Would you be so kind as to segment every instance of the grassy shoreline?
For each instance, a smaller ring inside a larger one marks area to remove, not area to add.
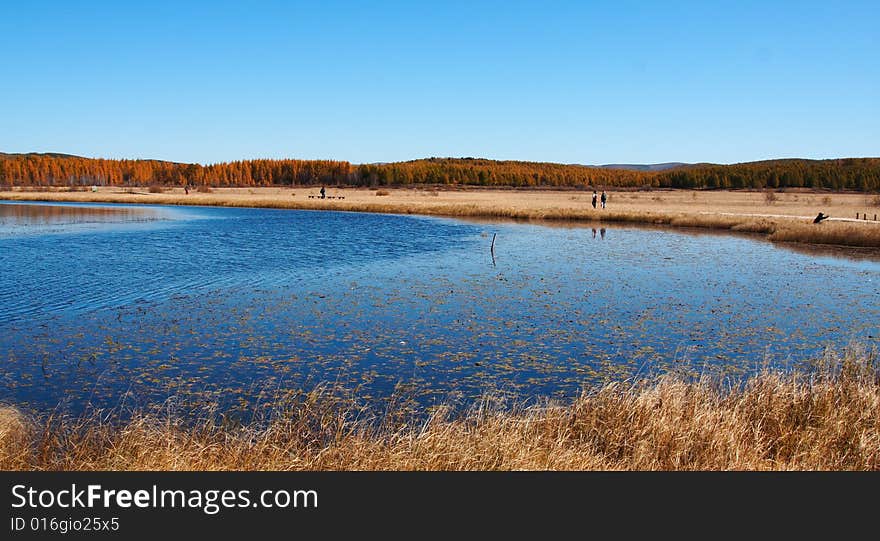
[[[588,390],[569,404],[545,403],[539,406],[499,408],[486,401],[456,416],[441,408],[422,421],[391,410],[377,417],[343,404],[318,391],[277,412],[266,424],[226,425],[207,418],[194,420],[177,417],[160,406],[123,422],[108,421],[99,414],[73,419],[49,414],[30,419],[14,407],[0,407],[0,470],[649,470],[880,470],[880,378],[876,351],[850,350],[841,356],[829,354],[809,373],[764,370],[739,385],[706,377],[688,381],[672,374],[633,383],[619,382]]]
[[[315,197],[315,189],[216,189],[210,193],[194,192],[186,195],[179,189],[150,194],[145,188],[141,191],[102,190],[97,192],[31,191],[0,192],[0,199],[17,201],[123,203],[319,210],[405,214],[465,218],[535,221],[577,224],[603,223],[642,224],[763,234],[769,241],[833,245],[870,248],[880,248],[880,222],[870,219],[880,212],[867,196],[837,195],[838,204],[827,195],[784,194],[771,203],[761,202],[762,193],[750,194],[751,199],[728,204],[723,200],[702,202],[716,195],[684,190],[666,196],[663,192],[610,194],[613,205],[604,210],[592,209],[586,192],[566,192],[491,190],[462,191],[333,189],[334,198],[323,200]],[[832,209],[832,218],[819,224],[812,224],[812,208]],[[852,220],[852,215],[869,216],[869,220]],[[792,198],[789,207],[784,207],[785,197]]]

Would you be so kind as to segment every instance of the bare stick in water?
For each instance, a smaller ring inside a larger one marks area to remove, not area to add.
[[[493,266],[495,266],[494,245],[497,233],[493,233],[493,236],[490,248],[490,250],[492,258]]]

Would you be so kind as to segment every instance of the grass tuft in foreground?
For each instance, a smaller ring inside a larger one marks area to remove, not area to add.
[[[422,420],[392,410],[377,418],[319,391],[310,393],[264,422],[242,425],[203,418],[194,422],[166,413],[142,413],[125,422],[105,422],[99,414],[78,419],[53,416],[28,418],[12,406],[0,409],[0,468],[7,470],[694,470],[880,470],[880,380],[876,352],[850,351],[840,357],[829,354],[812,373],[765,371],[739,384],[706,377],[691,381],[672,375],[633,384],[614,383],[586,392],[570,404],[547,403],[533,407],[501,408],[488,399],[459,415],[441,407]]]

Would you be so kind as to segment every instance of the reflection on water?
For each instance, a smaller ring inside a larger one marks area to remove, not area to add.
[[[79,223],[53,224],[52,234],[16,231],[0,237],[0,361],[0,400],[41,407],[161,403],[167,396],[228,404],[271,404],[277,397],[333,381],[377,401],[405,389],[423,404],[472,399],[488,391],[518,397],[573,395],[586,385],[670,369],[701,373],[716,370],[745,375],[763,365],[797,362],[817,355],[825,345],[840,348],[853,340],[875,345],[880,335],[880,262],[798,253],[741,236],[697,234],[629,227],[550,228],[522,223],[476,223],[447,219],[357,213],[211,208],[180,210],[154,207],[160,218],[149,227],[132,227],[125,220],[85,231]],[[117,206],[137,213],[148,209]]]
[[[663,233],[673,232],[680,235],[727,238],[736,237],[769,243],[778,249],[787,250],[810,255],[849,259],[856,261],[875,261],[880,262],[880,249],[872,248],[814,244],[795,242],[772,242],[767,239],[767,235],[759,233],[710,228],[663,225],[657,225],[645,223],[626,223],[615,225],[618,227]],[[571,220],[551,220],[532,218],[530,219],[503,219],[507,223],[513,223],[539,225],[546,228],[563,229],[588,229],[595,233],[594,238],[598,235],[602,238],[601,233],[606,227],[599,228],[595,222],[583,222]],[[500,220],[496,219],[464,217],[459,219],[465,222],[490,226],[498,224]]]
[[[880,261],[880,249],[874,248],[853,247],[826,245],[809,244],[792,242],[776,243],[777,247],[808,255],[817,257],[842,258],[854,261],[869,261],[873,262]]]
[[[122,226],[134,227],[167,219],[170,212],[154,207],[126,206],[122,205],[75,204],[63,203],[40,204],[0,202],[0,238],[30,235],[86,232]]]
[[[0,227],[5,226],[48,225],[48,224],[63,225],[103,222],[139,222],[156,220],[160,218],[159,212],[154,209],[125,206],[110,207],[104,206],[70,205],[28,204],[13,204],[5,203],[0,205]]]

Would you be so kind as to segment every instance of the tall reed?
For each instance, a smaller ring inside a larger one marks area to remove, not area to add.
[[[880,380],[876,351],[849,350],[843,355],[827,354],[812,371],[765,370],[741,383],[709,376],[692,379],[670,374],[649,380],[613,383],[587,390],[570,403],[543,402],[538,405],[505,407],[487,398],[461,414],[444,407],[420,417],[393,408],[381,415],[357,408],[318,388],[264,420],[243,425],[220,421],[216,415],[190,420],[163,407],[137,414],[125,421],[109,422],[100,412],[79,418],[44,415],[29,418],[13,407],[0,408],[0,468],[7,470],[880,470]]]

